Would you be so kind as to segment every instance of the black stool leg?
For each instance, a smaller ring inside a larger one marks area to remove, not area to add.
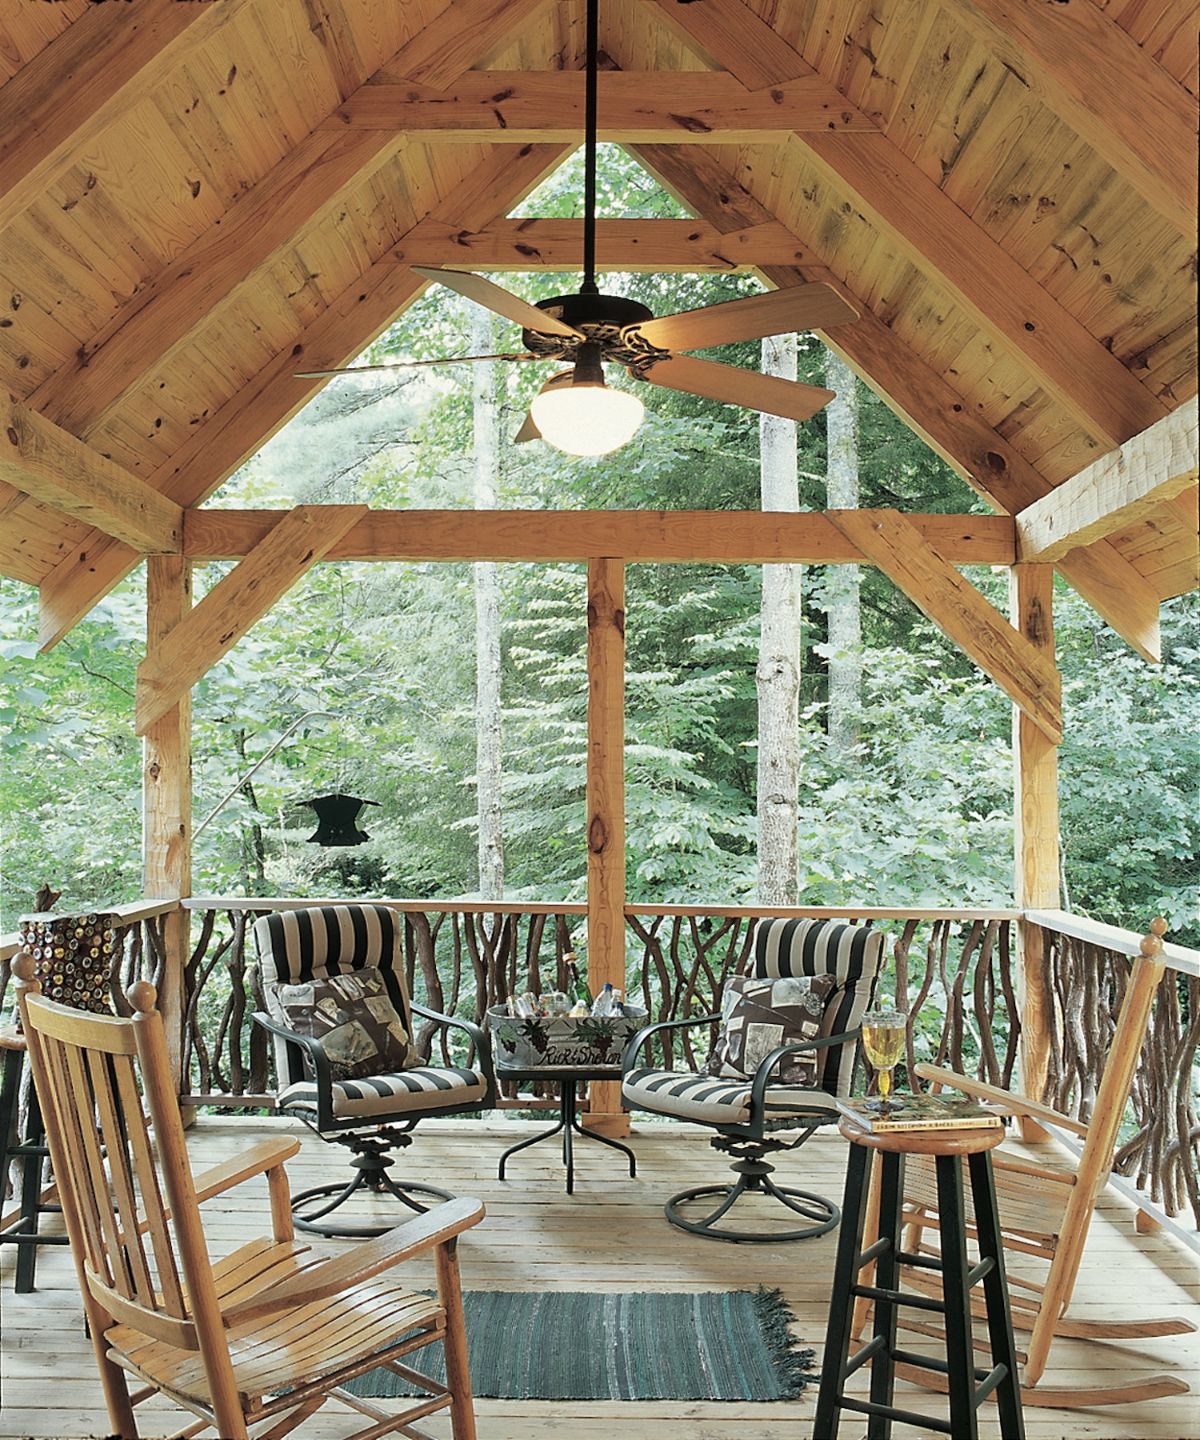
[[[812,1440],[836,1440],[840,1418],[839,1402],[844,1384],[853,1314],[854,1298],[852,1291],[857,1279],[867,1196],[871,1152],[865,1145],[850,1144],[847,1174],[830,1309]]]
[[[36,1093],[31,1087],[30,1091],[22,1170],[21,1205],[21,1228],[32,1235],[37,1235],[39,1227],[40,1196],[43,1176],[45,1135]],[[14,1292],[22,1295],[34,1291],[38,1247],[36,1243],[18,1244]]]
[[[983,1283],[991,1353],[993,1365],[1003,1365],[1008,1373],[995,1385],[1002,1440],[1024,1440],[1023,1414],[1020,1393],[1019,1372],[1003,1260],[1003,1248],[990,1151],[969,1155],[974,1212],[981,1258],[992,1258],[995,1266],[984,1276]]]
[[[972,1336],[961,1160],[958,1156],[937,1155],[936,1163],[947,1367],[951,1433],[955,1440],[977,1440],[978,1430],[975,1396],[975,1373]]]
[[[901,1216],[904,1175],[904,1154],[884,1151],[880,1156],[882,1165],[879,1239],[889,1241],[878,1256],[874,1284],[879,1290],[895,1291],[899,1290],[900,1270],[898,1259],[901,1242]],[[894,1395],[894,1356],[896,1341],[898,1306],[894,1303],[876,1300],[873,1333],[883,1344],[871,1363],[870,1402],[885,1407],[892,1407]],[[873,1413],[868,1421],[867,1440],[891,1440],[892,1417]]]

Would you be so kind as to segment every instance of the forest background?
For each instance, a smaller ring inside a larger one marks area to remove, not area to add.
[[[320,564],[195,687],[195,892],[253,895],[582,899],[585,891],[586,575],[582,565]],[[627,575],[627,864],[630,901],[893,905],[1012,904],[1011,708],[1007,699],[873,568],[638,565]],[[491,364],[334,381],[209,501],[231,507],[358,501],[381,507],[754,509],[851,505],[952,513],[988,507],[811,335],[793,345],[727,347],[718,358],[832,384],[840,400],[803,427],[761,425],[757,415],[642,385],[648,418],[633,443],[598,461],[569,460],[541,444],[509,445],[545,367]],[[1146,665],[1068,587],[1056,581],[1055,611],[1066,720],[1060,770],[1063,906],[1137,931],[1161,912],[1175,940],[1200,945],[1197,826],[1200,603],[1195,592],[1163,606],[1163,665]],[[48,656],[36,655],[36,591],[0,578],[0,932],[11,930],[44,880],[65,892],[59,908],[85,909],[140,896],[140,743],[132,731],[135,670],[144,648],[144,572],[139,568]],[[517,337],[435,286],[366,352],[373,362],[510,348]],[[641,299],[662,315],[758,289],[746,276],[608,276],[605,288]],[[684,213],[618,149],[603,147],[601,213],[662,217]],[[379,802],[359,818],[373,838],[359,848],[326,850],[307,842],[315,821],[303,800],[341,790]],[[578,160],[545,182],[517,214],[578,214]],[[759,820],[760,709],[774,767],[795,790]],[[578,276],[498,276],[529,299],[576,289]],[[1007,574],[972,567],[967,575],[1006,612]],[[781,618],[801,663],[771,668]],[[197,598],[230,567],[198,568]],[[283,738],[283,743],[245,784],[238,781]],[[760,856],[760,825],[776,834]]]

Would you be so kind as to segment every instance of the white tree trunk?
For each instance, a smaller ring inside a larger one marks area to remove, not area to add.
[[[860,568],[853,565],[828,566],[825,590],[827,608],[829,654],[828,731],[832,745],[844,760],[851,760],[858,742],[861,714],[862,640],[860,600]],[[827,406],[827,508],[832,509],[855,509],[859,507],[858,400],[856,377],[840,358],[826,350],[825,383],[838,397]]]
[[[501,794],[501,671],[498,567],[492,562],[477,562],[474,567],[476,620],[476,755],[479,898],[498,901],[504,895],[504,863]],[[472,365],[475,474],[475,508],[496,508],[499,476],[498,415],[496,400],[496,365],[490,361]],[[492,316],[481,307],[472,306],[470,343],[472,353],[490,353],[495,349]]]
[[[757,812],[758,824],[758,901],[762,904],[793,905],[797,902],[797,863],[796,846],[799,758],[798,716],[801,658],[801,566],[788,564],[763,565],[760,642],[756,674],[758,705]],[[763,414],[760,418],[761,509],[796,512],[799,508],[796,427],[793,421]],[[797,373],[795,336],[765,338],[762,344],[762,372],[795,381]]]

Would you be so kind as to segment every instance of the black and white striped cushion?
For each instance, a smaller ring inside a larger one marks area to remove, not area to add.
[[[280,984],[291,984],[367,968],[377,968],[383,976],[388,994],[406,1032],[413,1034],[412,1018],[404,976],[402,916],[388,907],[369,904],[349,904],[278,911],[259,918],[252,927],[264,989]],[[304,1071],[296,1051],[276,1039],[274,1046],[279,1085],[300,1080]]]
[[[630,1071],[623,1079],[622,1098],[628,1107],[716,1125],[745,1124],[750,1120],[751,1083],[718,1079],[693,1073],[642,1068]],[[774,1086],[765,1091],[765,1111],[773,1120],[789,1116],[803,1117],[814,1112],[837,1113],[834,1098],[823,1091],[796,1086]]]
[[[833,974],[838,986],[828,1002],[822,1036],[843,1034],[856,1028],[871,1002],[882,961],[885,936],[883,932],[842,921],[776,918],[759,921],[755,943],[755,977],[764,978]],[[854,1046],[830,1046],[819,1074],[821,1087],[831,1095],[849,1097],[853,1069]]]
[[[426,1113],[441,1108],[454,1108],[483,1100],[487,1088],[484,1076],[473,1069],[423,1066],[391,1074],[332,1083],[333,1113],[339,1119],[401,1114],[410,1110]],[[299,1081],[280,1092],[278,1103],[280,1110],[303,1110],[314,1114],[317,1107],[316,1085],[309,1081]]]

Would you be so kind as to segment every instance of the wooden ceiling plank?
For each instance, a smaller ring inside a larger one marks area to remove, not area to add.
[[[773,264],[793,264],[800,259],[794,235],[777,221],[725,232],[695,220],[599,220],[596,227],[598,260],[602,268],[627,272],[727,273]],[[480,271],[570,271],[581,267],[583,224],[581,220],[546,218],[499,219],[476,231],[433,219],[423,221],[392,249],[393,256],[407,265],[436,265]]]
[[[1166,414],[1166,406],[884,133],[877,131],[809,132],[800,137],[818,168],[841,190],[849,189],[870,219],[920,270],[936,280],[981,327],[992,334],[1088,433],[1115,447]],[[813,73],[809,63],[742,0],[708,0],[702,5],[680,5],[674,0],[646,0],[675,30],[745,84],[756,88]]]
[[[296,379],[296,370],[333,368],[354,359],[423,290],[425,282],[386,253],[348,286],[322,314],[256,372],[252,380],[192,430],[183,446],[148,478],[152,487],[186,507],[201,503],[326,383]],[[39,643],[43,651],[51,648],[133,569],[140,558],[136,551],[97,532],[75,545],[43,579],[40,588]],[[482,226],[520,201],[570,153],[572,147],[532,147],[515,153],[504,149],[492,162],[478,167],[433,208],[433,218],[441,224],[453,219],[467,226]]]
[[[0,478],[32,498],[94,526],[142,553],[178,553],[182,542],[182,512],[181,507],[108,458],[0,391]]]
[[[815,72],[782,84],[753,91],[728,73],[615,71],[606,73],[601,89],[598,119],[600,140],[648,143],[758,143],[809,130],[875,129],[870,120],[847,105],[842,94]],[[581,71],[509,72],[468,71],[444,91],[391,71],[385,76],[362,87],[325,122],[323,128],[374,128],[405,133],[410,141],[425,143],[479,142],[480,138],[508,143],[575,142],[584,128],[584,76]]]
[[[1077,547],[1112,534],[1147,516],[1195,484],[1198,472],[1198,412],[1196,398],[1092,464],[1019,513],[1016,520],[1021,561],[1052,563]]]
[[[303,574],[366,513],[366,505],[301,505],[283,514],[269,532],[228,575],[222,578],[159,643],[138,668],[136,691],[136,732],[140,735],[171,709],[212,666],[220,660]]]
[[[333,132],[317,128],[231,206],[219,223],[199,236],[123,305],[107,324],[29,397],[30,405],[81,436],[100,425],[127,394],[145,383],[201,330],[212,312],[303,230],[336,209],[344,193],[393,156],[406,142],[404,137],[372,130]],[[520,24],[543,0],[454,0],[447,10],[410,40],[392,60],[418,79],[445,84],[456,78],[456,66],[469,64],[495,40],[496,27]]]
[[[921,611],[996,682],[1054,744],[1062,741],[1061,679],[1051,654],[1037,648],[943,557],[925,541],[905,516],[894,510],[827,512],[831,521],[909,596]]]
[[[859,320],[822,337],[938,455],[997,508],[1011,515],[1053,490],[1053,485],[948,382],[925,363],[806,245],[803,237],[796,237],[797,250],[806,257],[794,266],[763,266],[763,276],[778,287],[819,280],[831,285],[861,312]],[[1056,568],[1124,639],[1147,660],[1157,663],[1161,656],[1157,593],[1109,541],[1100,541],[1063,559]],[[633,153],[685,205],[719,228],[737,229],[772,221],[775,217],[706,150],[639,146]]]
[[[7,226],[66,171],[82,145],[127,113],[170,68],[211,38],[217,28],[232,19],[244,0],[222,0],[218,3],[179,3],[175,0],[142,0],[136,5],[108,6],[93,4],[0,88],[0,230]]]
[[[1197,198],[1195,100],[1112,16],[1090,0],[1073,3],[1032,4],[1022,0],[968,0],[955,6],[954,16],[1033,85],[1037,95],[1184,237],[1194,237]]]
[[[865,563],[863,553],[820,512],[785,514],[756,511],[688,511],[370,510],[323,558],[328,561],[492,561],[567,562],[617,556],[631,563]],[[953,564],[1011,564],[1016,559],[1013,520],[1000,516],[913,514],[906,517],[925,539]],[[198,562],[242,558],[269,533],[283,511],[196,509],[185,513],[184,554]]]

